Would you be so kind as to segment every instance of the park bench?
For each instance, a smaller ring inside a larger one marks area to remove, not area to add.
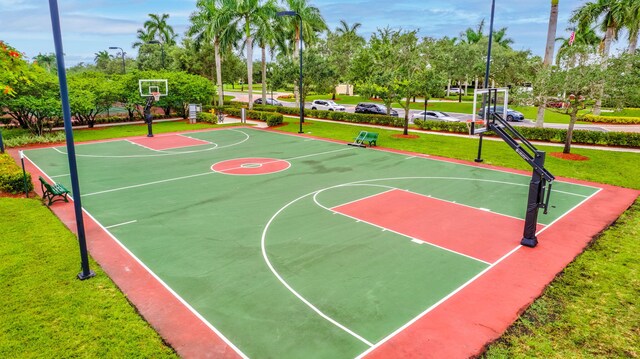
[[[355,139],[353,143],[349,143],[349,145],[351,145],[361,147],[366,147],[365,143],[368,143],[370,147],[371,146],[375,146],[377,145],[378,133],[365,131],[361,131]]]
[[[49,206],[53,203],[57,201],[63,201],[68,202],[67,195],[70,191],[60,184],[55,183],[52,185],[47,182],[42,176],[38,176],[41,183],[41,187],[43,194],[43,199],[49,200],[47,206]]]

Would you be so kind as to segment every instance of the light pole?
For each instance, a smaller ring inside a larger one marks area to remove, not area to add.
[[[126,73],[125,60],[125,54],[124,50],[120,47],[118,47],[112,46],[108,48],[113,50],[116,49],[120,49],[121,53],[122,61],[122,66],[123,74]]]
[[[303,43],[302,34],[302,17],[297,12],[293,11],[283,11],[277,13],[277,16],[298,16],[300,22],[299,31],[299,56],[300,60],[299,79],[299,92],[300,112],[299,129],[299,133],[303,133],[302,126],[303,121],[304,123],[304,114],[303,91],[302,93],[303,85],[303,70],[302,47]]]
[[[165,66],[165,59],[164,44],[161,42],[157,40],[153,40],[146,42],[149,44],[159,44],[161,47],[161,61],[162,67],[164,70]]]
[[[491,10],[490,23],[488,44],[486,65],[485,72],[484,88],[487,89],[489,88],[489,82],[491,57],[493,30],[495,10],[495,0],[492,0],[491,6]],[[488,94],[484,94],[482,104],[483,115],[483,119],[487,125],[489,119],[488,113],[491,103],[487,103],[486,99]],[[483,133],[480,133],[479,138],[479,143],[478,156],[474,161],[478,163],[483,162],[481,155],[483,137]],[[474,126],[473,122],[471,125]]]

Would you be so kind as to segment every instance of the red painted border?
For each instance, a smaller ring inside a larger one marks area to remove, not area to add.
[[[547,228],[539,237],[540,243],[536,249],[521,248],[444,302],[414,322],[407,328],[366,354],[372,358],[409,357],[466,357],[479,354],[486,344],[500,337],[503,332],[542,292],[558,273],[585,248],[592,238],[616,220],[619,215],[630,206],[640,193],[639,191],[571,179],[561,178],[566,182],[602,187],[601,191],[574,211]],[[98,225],[90,217],[85,215],[85,229],[90,253],[145,318],[180,355],[187,358],[195,357],[238,358],[238,354],[182,303]],[[379,150],[527,175],[531,172],[510,169],[383,148]],[[50,208],[72,231],[76,230],[72,203],[57,202]],[[308,135],[298,135],[265,129],[267,131],[343,144],[348,142],[320,138]],[[32,179],[44,174],[29,162],[25,161]],[[9,152],[19,164],[18,149],[9,149]],[[199,132],[230,129],[235,127],[190,131]],[[84,142],[91,143],[123,140],[127,138]],[[34,186],[39,193],[39,184],[34,181]],[[39,147],[52,147],[48,144]]]

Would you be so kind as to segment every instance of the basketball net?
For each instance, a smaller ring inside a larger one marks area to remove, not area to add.
[[[151,92],[151,94],[154,98],[155,101],[159,101],[160,97],[160,93],[158,92]]]

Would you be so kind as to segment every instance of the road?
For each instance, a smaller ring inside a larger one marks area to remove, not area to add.
[[[574,129],[579,130],[587,130],[605,132],[609,132],[613,131],[620,132],[640,132],[640,125],[626,125],[576,124]],[[226,91],[225,95],[235,96],[235,101],[248,102],[248,94],[241,92],[232,92]],[[463,121],[472,120],[472,114],[456,113],[447,112],[448,114]],[[535,127],[535,120],[526,119],[521,122],[512,122],[513,125],[518,126]],[[544,122],[544,128],[551,128],[564,129],[568,128],[568,124],[550,123]],[[355,112],[355,105],[344,105],[346,112]],[[397,111],[400,118],[404,118],[405,112],[402,108],[396,108],[392,108]],[[296,103],[292,102],[281,101],[285,107],[296,107]],[[274,98],[280,95],[291,95],[288,93],[273,93]],[[410,110],[410,116],[421,111],[422,110]],[[305,103],[305,109],[311,109],[310,103]],[[262,95],[257,93],[254,93],[254,100]],[[271,93],[267,96],[270,97]]]

